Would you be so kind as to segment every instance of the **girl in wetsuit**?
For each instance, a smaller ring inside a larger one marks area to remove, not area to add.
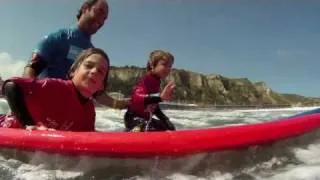
[[[159,106],[159,102],[166,100],[170,100],[175,85],[172,81],[168,83],[160,93],[160,85],[161,81],[167,77],[171,71],[172,66],[174,62],[174,58],[171,53],[160,50],[156,50],[152,52],[151,51],[147,65],[147,71],[145,75],[140,79],[133,89],[131,97],[131,102],[124,117],[125,126],[128,131],[156,131],[175,130],[174,125],[170,121],[168,117],[162,112]],[[154,114],[158,119],[153,118]]]
[[[95,109],[92,98],[103,92],[107,84],[109,68],[109,59],[107,55],[103,50],[96,48],[90,48],[82,52],[71,67],[69,75],[71,80],[65,80],[49,78],[45,79],[19,78],[13,78],[6,80],[3,86],[3,93],[7,100],[12,112],[9,114],[0,117],[0,127],[23,128],[27,126],[33,126],[39,129],[50,129],[76,131],[94,131],[95,117]]]

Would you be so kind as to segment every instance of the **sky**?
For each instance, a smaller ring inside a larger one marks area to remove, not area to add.
[[[110,8],[109,17],[102,29],[92,37],[94,45],[105,50],[111,59],[111,65],[116,66],[132,65],[141,67],[145,67],[149,53],[156,49],[161,49],[171,52],[175,57],[174,68],[183,69],[205,74],[217,73],[230,78],[247,78],[253,82],[263,81],[271,88],[277,92],[284,93],[293,93],[307,96],[320,97],[320,70],[320,1],[316,0],[164,0],[108,0]],[[69,27],[76,25],[76,14],[83,0],[0,0],[0,75],[4,78],[21,74],[24,66],[30,57],[33,50],[42,37],[61,28]]]

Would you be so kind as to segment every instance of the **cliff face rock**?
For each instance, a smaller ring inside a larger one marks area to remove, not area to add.
[[[272,104],[280,104],[278,103],[285,104],[290,104],[294,103],[290,101],[290,98],[286,98],[286,97],[274,91],[270,88],[263,82],[258,82],[254,84],[257,90],[262,96],[261,100],[262,100],[263,103]]]
[[[304,96],[292,95],[283,95],[276,92],[267,86],[266,83],[262,82],[253,83],[246,78],[233,79],[222,76],[218,74],[211,74],[207,75],[180,69],[174,69],[167,80],[174,80],[176,84],[174,95],[176,101],[191,103],[206,104],[235,105],[259,105],[268,104],[272,105],[283,104],[290,104],[303,103],[300,101],[310,100],[307,98],[296,98]],[[132,66],[127,66],[125,67],[112,67],[109,78],[109,87],[108,91],[114,91],[119,92],[119,91],[127,97],[130,96],[131,89],[139,78],[145,73],[146,69]],[[295,97],[294,101],[291,97]]]

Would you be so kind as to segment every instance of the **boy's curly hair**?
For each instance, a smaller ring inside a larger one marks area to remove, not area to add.
[[[174,57],[171,53],[161,50],[155,50],[150,53],[149,58],[146,69],[147,71],[148,72],[152,70],[158,63],[160,60],[167,61],[172,61],[170,62],[174,63]]]

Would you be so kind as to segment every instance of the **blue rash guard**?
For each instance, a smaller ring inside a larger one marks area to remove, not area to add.
[[[38,45],[34,53],[39,54],[45,62],[46,64],[45,68],[41,72],[38,77],[47,77],[54,78],[67,79],[67,75],[70,68],[79,53],[84,50],[93,47],[91,40],[91,36],[88,34],[82,31],[77,27],[73,27],[71,28],[61,29],[58,31],[50,34],[45,37]]]

